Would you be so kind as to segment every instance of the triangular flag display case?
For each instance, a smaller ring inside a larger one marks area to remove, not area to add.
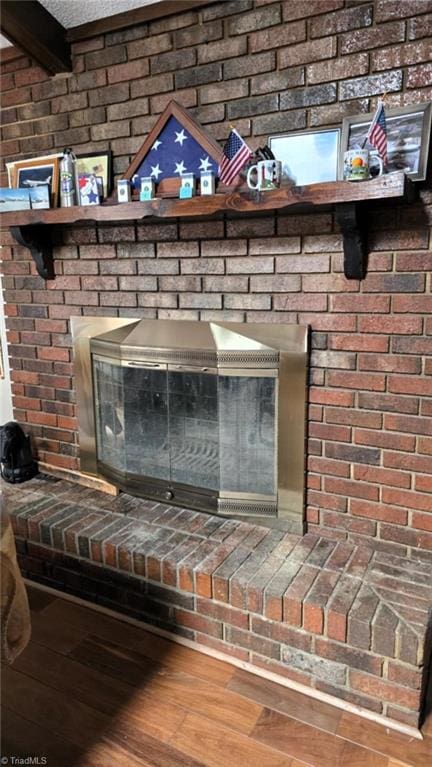
[[[198,182],[201,171],[213,171],[216,179],[222,152],[221,146],[173,99],[168,104],[132,161],[124,177],[131,181],[133,190],[139,193],[141,178],[149,177],[153,179],[157,187],[156,196],[161,197],[178,196],[181,173],[193,173]]]

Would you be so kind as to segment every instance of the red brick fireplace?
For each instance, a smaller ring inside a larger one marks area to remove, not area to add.
[[[365,280],[347,280],[343,273],[342,239],[331,211],[261,213],[252,217],[228,214],[216,218],[97,226],[89,222],[55,228],[55,280],[39,278],[28,250],[3,231],[2,265],[15,418],[30,432],[37,457],[45,466],[77,473],[80,467],[69,318],[77,315],[235,322],[294,323],[312,326],[307,422],[307,536],[279,536],[243,523],[227,522],[223,532],[196,512],[176,513],[144,503],[141,507],[77,489],[75,517],[61,516],[67,488],[62,482],[43,487],[36,482],[11,495],[24,571],[32,578],[120,609],[247,662],[407,725],[417,726],[426,674],[424,661],[432,544],[432,319],[430,225],[432,198],[429,183],[421,183],[417,202],[408,204],[372,203],[368,215],[370,255]],[[430,3],[382,0],[354,5],[338,0],[272,2],[243,0],[221,3],[74,43],[74,74],[52,78],[15,51],[3,65],[3,155],[7,160],[49,153],[70,144],[80,153],[112,147],[117,175],[123,173],[169,99],[176,98],[222,143],[232,121],[253,147],[263,144],[268,135],[312,126],[337,125],[345,115],[367,111],[385,89],[389,107],[431,99],[428,28]],[[140,548],[135,521],[151,527],[149,536],[182,535],[180,551],[170,559],[169,549]],[[126,511],[135,546],[122,546]],[[218,548],[213,565],[202,564]],[[34,507],[28,515],[21,500]],[[126,589],[129,602],[118,597]]]

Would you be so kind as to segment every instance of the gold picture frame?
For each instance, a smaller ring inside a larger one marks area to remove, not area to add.
[[[52,207],[57,207],[59,191],[59,157],[50,157],[52,158],[31,159],[15,162],[12,171],[12,187],[30,189],[42,185],[49,185]]]

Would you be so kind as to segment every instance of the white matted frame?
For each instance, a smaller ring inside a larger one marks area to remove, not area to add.
[[[387,151],[388,157],[387,172],[399,171],[403,170],[414,181],[420,181],[426,178],[431,129],[432,101],[386,110],[385,109],[387,133]],[[355,148],[363,143],[367,135],[372,120],[375,112],[361,114],[344,118],[342,127],[341,150],[339,160],[339,175],[342,179],[343,167],[343,155],[346,150]],[[365,149],[372,149],[371,145],[366,142]]]
[[[273,136],[269,138],[268,144],[276,159],[282,161],[282,171],[284,175],[295,181],[297,186],[334,181],[337,181],[338,169],[338,162],[340,142],[340,128],[327,128],[327,129],[299,131]]]

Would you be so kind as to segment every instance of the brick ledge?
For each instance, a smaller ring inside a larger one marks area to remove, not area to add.
[[[426,674],[422,671],[432,593],[430,569],[424,554],[408,560],[382,550],[307,534],[304,538],[231,520],[226,520],[122,495],[115,498],[62,480],[41,476],[22,486],[4,486],[18,544],[22,569],[35,580],[80,595],[175,632],[327,694],[411,725],[417,726]]]

